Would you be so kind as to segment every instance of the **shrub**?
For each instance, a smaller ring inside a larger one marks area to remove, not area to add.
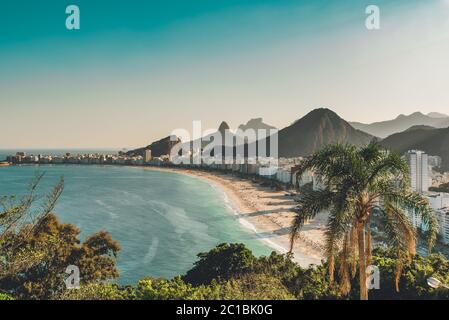
[[[14,300],[13,298],[6,294],[2,293],[0,293],[0,301],[9,300]]]
[[[194,287],[190,284],[185,282],[178,276],[171,280],[149,278],[139,281],[136,291],[136,298],[143,300],[204,300],[206,297],[211,296],[210,288],[204,286]]]
[[[249,249],[248,249],[242,244],[229,244],[223,243],[208,252],[204,252],[197,255],[199,259],[194,266],[183,278],[183,280],[190,283],[194,286],[204,284],[209,284],[213,280],[227,280],[236,275],[250,271],[256,258]]]
[[[131,300],[135,298],[134,288],[130,287],[121,287],[115,284],[111,284],[93,283],[95,284],[82,285],[79,289],[75,289],[67,290],[57,297],[55,298],[58,300]]]

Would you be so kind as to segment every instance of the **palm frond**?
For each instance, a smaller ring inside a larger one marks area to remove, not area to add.
[[[395,191],[391,191],[382,195],[387,203],[392,203],[396,205],[396,206],[416,215],[423,223],[427,228],[425,235],[427,242],[428,250],[430,253],[436,241],[438,232],[438,222],[436,216],[434,212],[429,205],[428,200],[422,196],[416,193],[412,192],[407,193]]]
[[[297,206],[296,215],[291,227],[290,248],[290,253],[292,252],[295,241],[300,231],[304,224],[315,217],[318,213],[324,210],[329,208],[332,203],[333,193],[328,190],[312,190],[304,192],[297,201]]]

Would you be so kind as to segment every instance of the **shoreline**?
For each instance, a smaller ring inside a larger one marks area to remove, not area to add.
[[[149,170],[182,174],[200,179],[208,183],[219,192],[223,193],[224,201],[232,213],[238,217],[239,222],[244,228],[253,233],[266,245],[280,253],[287,253],[290,248],[290,225],[295,215],[290,209],[296,204],[291,197],[285,196],[286,191],[275,191],[247,179],[228,174],[180,168],[145,167],[144,169]],[[323,251],[324,241],[324,232],[326,220],[326,214],[320,214],[312,221],[305,225],[295,243],[293,250],[293,260],[305,268],[312,264],[319,265],[324,257]]]
[[[295,204],[293,198],[286,196],[286,191],[276,191],[261,185],[247,178],[242,178],[231,174],[183,168],[125,165],[102,164],[98,166],[113,166],[134,168],[187,175],[201,180],[207,183],[223,196],[223,200],[230,212],[236,216],[242,227],[253,233],[266,245],[279,253],[287,253],[290,248],[290,238],[289,233],[291,224],[295,214],[290,210]],[[301,267],[306,268],[312,264],[319,265],[324,257],[324,233],[327,217],[325,213],[319,213],[316,218],[305,224],[295,242],[293,250],[293,261],[297,262]],[[29,164],[38,166],[67,165],[84,165],[82,164]]]

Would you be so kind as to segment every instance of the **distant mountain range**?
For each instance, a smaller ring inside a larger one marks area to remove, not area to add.
[[[380,141],[380,144],[388,148],[402,153],[412,149],[419,149],[427,152],[431,155],[440,155],[443,160],[443,167],[449,171],[449,116],[439,113],[430,113],[426,115],[416,112],[410,115],[401,115],[393,120],[368,124],[353,122],[347,122],[330,109],[324,108],[315,109],[278,132],[278,157],[296,157],[309,155],[329,144],[335,143],[352,144],[359,146],[365,145],[373,140]],[[130,151],[127,154],[143,154],[145,149],[151,149],[153,156],[168,154],[175,143],[167,137],[145,147]],[[239,129],[244,130],[251,129],[268,131],[276,128],[263,122],[262,117],[249,120],[246,124],[239,125]],[[223,120],[217,130],[222,133],[230,129],[229,125]],[[212,141],[211,134],[202,138],[202,149]],[[222,152],[229,151],[230,145],[226,145],[223,139],[222,144]],[[184,144],[192,146],[194,141],[185,141]],[[269,150],[270,138],[266,138],[267,149]],[[235,144],[236,134],[230,133],[233,138]],[[261,141],[260,136],[255,148],[257,148]],[[245,144],[245,156],[249,146]],[[235,146],[232,152],[236,152]]]
[[[268,136],[271,129],[276,129],[275,127],[264,123],[262,118],[255,118],[250,120],[246,124],[242,124],[237,128],[243,131],[250,129],[256,130],[255,131],[257,138],[259,137],[260,130],[266,130],[265,135],[263,136]],[[222,140],[221,145],[229,147],[235,145],[236,137],[236,133],[232,133],[230,128],[226,121],[222,121],[219,126],[216,132],[220,132],[222,136]],[[201,147],[204,148],[209,144],[214,141],[213,138],[215,133],[211,133],[201,138]],[[225,138],[225,130],[230,130],[226,133],[232,137],[232,140],[230,140],[230,143],[226,143]],[[186,145],[190,144],[190,148],[192,148],[194,142],[198,142],[197,140],[184,142],[185,146]]]
[[[351,125],[341,118],[334,112],[325,108],[320,108],[312,111],[289,126],[278,131],[278,157],[291,157],[306,156],[324,147],[325,145],[335,143],[347,143],[359,146],[365,145],[376,137],[355,129]],[[276,127],[263,123],[261,118],[251,120],[245,125],[240,125],[239,128],[244,130],[249,129],[260,129],[267,130],[267,139],[259,136],[256,145],[256,149],[260,145],[261,141],[265,140],[267,151],[270,149],[270,142],[273,138],[269,136],[269,130]],[[247,155],[248,146],[245,143],[245,155]]]
[[[437,128],[445,128],[449,127],[449,116],[439,113],[430,113],[426,115],[420,112],[416,112],[409,115],[399,115],[396,119],[368,124],[365,124],[357,122],[349,122],[353,127],[375,136],[382,138],[385,138],[395,133],[404,131],[414,126],[420,125],[429,126]]]

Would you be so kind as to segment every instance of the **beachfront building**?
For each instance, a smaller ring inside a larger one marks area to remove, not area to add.
[[[24,162],[27,163],[33,164],[38,162],[39,161],[39,157],[38,156],[30,155],[26,155],[23,159]]]
[[[449,193],[433,193],[427,196],[430,205],[434,211],[438,220],[439,226],[439,234],[441,242],[445,244],[449,244]]]
[[[409,166],[410,172],[411,186],[413,191],[421,193],[427,192],[429,188],[429,171],[428,156],[425,152],[416,150],[411,150],[407,152],[406,157]]]
[[[150,165],[158,166],[162,166],[164,163],[163,159],[159,157],[155,157],[150,161]]]
[[[435,210],[437,210],[443,208],[449,207],[449,193],[431,193],[426,196],[429,202],[429,205]]]
[[[290,170],[282,169],[278,169],[276,173],[276,177],[277,181],[281,182],[281,183],[290,185],[292,182],[292,174]]]
[[[429,154],[428,159],[428,165],[432,168],[440,168],[442,164],[442,158],[439,156],[430,156]]]
[[[56,164],[60,164],[64,163],[64,158],[59,156],[56,156],[52,158],[52,163]]]
[[[44,156],[40,155],[39,158],[39,163],[44,164],[48,164],[52,163],[53,157],[51,156]]]
[[[76,156],[70,156],[66,158],[66,162],[69,164],[78,164],[80,161],[80,157]]]
[[[299,185],[297,186],[301,187],[307,184],[312,183],[313,183],[313,174],[314,173],[309,170],[308,170],[301,175],[301,177],[298,177],[298,171],[300,168],[300,164],[296,164],[289,169],[292,173],[291,181],[292,179],[292,184],[296,186],[297,182]],[[302,160],[298,161],[299,162]]]
[[[152,156],[151,149],[145,149],[144,156],[144,161],[145,163],[149,163],[152,159]]]
[[[267,165],[260,165],[258,169],[258,175],[270,179],[276,179],[276,174],[279,168]]]
[[[250,163],[247,166],[247,174],[252,175],[256,175],[258,171],[258,164]]]
[[[439,231],[440,241],[448,246],[449,242],[449,208],[442,208],[438,210],[437,209],[436,214],[439,225]]]
[[[449,244],[449,193],[430,193],[425,196],[429,202],[429,206],[431,207],[435,214],[437,218],[439,226],[439,231],[440,241],[445,244]],[[413,226],[423,231],[427,231],[427,226],[418,215],[416,215],[414,211],[409,211],[409,213]]]

